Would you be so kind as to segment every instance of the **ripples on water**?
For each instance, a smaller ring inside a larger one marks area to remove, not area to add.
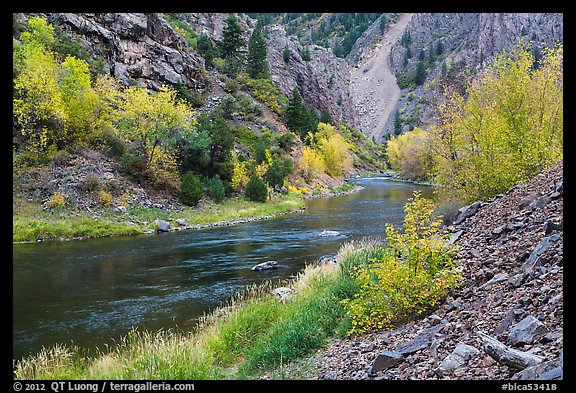
[[[421,189],[424,196],[431,196],[432,187],[392,181],[385,178],[355,180],[365,189],[354,194],[324,199],[311,199],[305,212],[283,216],[273,219],[225,227],[138,236],[77,241],[13,245],[13,357],[19,358],[57,343],[72,344],[88,348],[101,347],[125,334],[133,327],[152,330],[175,328],[186,330],[193,327],[196,318],[222,304],[234,294],[266,280],[282,280],[298,273],[306,265],[323,255],[336,253],[342,244],[351,240],[385,235],[385,223],[401,226],[404,215],[403,206],[414,190]],[[278,260],[278,270],[251,272],[251,267],[267,260]],[[343,236],[318,237],[324,229],[339,231]]]

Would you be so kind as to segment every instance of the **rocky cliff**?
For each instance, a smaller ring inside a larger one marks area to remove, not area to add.
[[[265,26],[265,30],[267,45],[267,56],[273,81],[277,83],[282,93],[290,98],[294,88],[298,87],[304,101],[318,112],[327,111],[336,122],[344,122],[355,127],[359,127],[359,118],[350,93],[350,79],[351,67],[345,60],[337,57],[333,54],[332,50],[315,45],[309,45],[310,60],[306,61],[302,57],[304,49],[297,36],[287,36],[283,26],[278,24]],[[206,34],[217,42],[221,41],[228,14],[224,13],[192,13],[181,14],[181,18],[189,23],[192,28],[199,34]],[[257,21],[243,14],[237,14],[246,42],[257,25]],[[286,62],[283,57],[283,50],[287,44],[290,51],[290,60]]]
[[[405,109],[404,130],[408,129],[406,122],[416,126],[432,121],[428,116],[426,108],[417,108],[418,97],[430,99],[432,92],[424,92],[424,86],[442,75],[442,69],[451,74],[452,82],[465,72],[473,74],[492,62],[493,58],[504,50],[511,50],[520,42],[529,43],[535,56],[540,56],[544,48],[563,42],[563,14],[557,13],[416,13],[406,28],[406,32],[409,36],[409,42],[397,41],[392,47],[390,57],[391,70],[395,75],[413,72],[420,61],[424,61],[426,65],[426,74],[425,83],[414,90],[415,99],[409,100],[405,89],[404,97],[398,103],[396,109]],[[386,130],[393,130],[392,118],[386,124]],[[432,62],[430,58],[431,51],[433,55]],[[441,50],[437,51],[440,43]],[[411,56],[407,56],[409,49]]]
[[[267,26],[268,58],[273,80],[277,82],[282,92],[290,97],[294,88],[299,87],[303,100],[309,105],[313,106],[318,112],[327,111],[335,121],[344,123],[359,128],[359,117],[350,92],[351,67],[344,59],[336,57],[331,50],[315,45],[309,45],[310,60],[306,61],[302,57],[304,49],[295,36],[287,37],[284,30],[280,25]],[[290,51],[290,59],[286,62],[283,58],[283,49],[287,45]]]
[[[95,55],[103,57],[106,61],[106,72],[117,78],[123,85],[139,84],[156,91],[163,82],[173,85],[180,82],[190,89],[202,91],[208,85],[204,70],[204,59],[188,50],[186,42],[173,30],[167,22],[156,14],[132,13],[47,13],[48,23],[56,25],[66,32],[72,34]]]
[[[436,309],[421,318],[392,330],[368,334],[331,343],[327,349],[317,354],[316,361],[320,366],[319,379],[537,379],[547,380],[563,379],[563,161],[533,178],[529,183],[517,185],[504,194],[486,202],[480,201],[463,209],[452,227],[453,239],[461,256],[463,281],[459,288]]]

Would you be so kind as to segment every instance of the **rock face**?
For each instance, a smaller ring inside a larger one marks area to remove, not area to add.
[[[455,242],[461,257],[463,283],[430,316],[412,321],[393,331],[371,333],[331,343],[327,349],[319,352],[314,359],[319,369],[317,379],[447,379],[563,379],[563,231],[559,225],[553,229],[546,223],[563,221],[563,161],[534,177],[529,183],[516,186],[505,193],[479,206],[476,212],[458,225],[450,227],[453,232],[463,231]],[[373,351],[362,352],[359,343],[373,344]],[[386,351],[402,353],[404,360],[400,361]],[[525,203],[525,197],[532,195],[532,201],[542,200],[542,203]],[[537,263],[525,264],[532,254]],[[508,228],[495,232],[494,228]]]
[[[318,112],[327,111],[336,122],[344,122],[357,128],[360,124],[358,114],[350,92],[350,82],[351,68],[346,60],[336,57],[331,50],[315,45],[309,45],[310,60],[306,61],[302,59],[303,48],[295,35],[287,37],[283,27],[276,25],[266,26],[267,40],[267,54],[273,81],[277,82],[283,94],[291,97],[294,88],[298,87],[305,102],[315,108]],[[287,44],[291,54],[289,61],[285,63],[282,52]]]
[[[202,91],[206,87],[207,81],[202,71],[204,67],[204,59],[186,50],[187,45],[165,20],[155,14],[135,13],[50,13],[46,15],[50,23],[60,26],[64,31],[74,34],[91,52],[104,58],[107,63],[107,70],[124,85],[138,84],[157,91],[162,83],[175,84],[180,82],[190,89]]]
[[[409,45],[412,56],[405,61],[408,48],[397,41],[391,49],[390,62],[393,74],[408,73],[415,70],[420,58],[420,52],[422,48],[426,71],[426,84],[442,75],[442,63],[446,63],[446,69],[454,71],[457,76],[465,72],[475,73],[492,62],[493,58],[504,50],[512,50],[520,41],[532,43],[532,50],[542,53],[543,48],[552,46],[558,42],[563,43],[563,14],[559,13],[415,13],[406,29],[412,41]],[[432,100],[434,91],[432,88],[426,93],[423,85],[416,88],[413,93],[415,99],[410,100],[407,94],[398,102],[395,109],[407,111],[402,118],[407,119],[413,115],[420,118],[420,122],[415,121],[413,125],[425,124],[435,120],[428,108],[418,104],[420,96],[426,100]],[[443,49],[430,65],[429,59],[430,46],[435,51],[439,42]],[[386,130],[393,130],[393,116],[386,123]],[[404,130],[409,129],[404,122]]]

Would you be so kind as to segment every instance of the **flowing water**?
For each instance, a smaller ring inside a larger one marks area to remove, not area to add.
[[[323,255],[335,254],[343,243],[368,237],[384,237],[386,222],[401,227],[404,215],[403,206],[414,190],[421,190],[424,197],[431,197],[433,187],[395,181],[384,178],[364,178],[353,180],[365,189],[349,195],[309,200],[305,211],[271,219],[232,226],[149,235],[64,242],[49,242],[13,246],[13,358],[17,359],[58,343],[91,349],[110,344],[136,327],[142,330],[175,329],[190,330],[198,317],[225,303],[230,296],[252,285],[268,280],[282,280],[296,274]],[[277,270],[252,271],[250,267],[269,260],[278,261]],[[318,236],[324,230],[338,231],[341,236],[325,237]]]

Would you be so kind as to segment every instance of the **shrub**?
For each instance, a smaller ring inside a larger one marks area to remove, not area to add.
[[[270,186],[276,189],[282,187],[284,183],[284,179],[286,175],[285,169],[280,161],[275,160],[269,168],[267,172],[265,173],[264,177],[268,184]]]
[[[192,172],[188,171],[182,178],[180,189],[180,198],[183,203],[189,206],[196,206],[202,197],[203,195],[203,187],[200,178]]]
[[[107,191],[103,190],[100,190],[98,193],[98,199],[101,204],[105,207],[107,207],[113,202],[113,198],[111,193]]]
[[[274,138],[279,147],[283,150],[287,152],[291,149],[292,146],[296,143],[295,141],[296,137],[295,134],[289,132],[282,134],[278,135],[274,135]]]
[[[66,205],[67,201],[67,197],[64,193],[57,191],[51,197],[48,203],[49,207],[52,208],[62,207]]]
[[[323,159],[321,155],[319,154],[312,148],[305,146],[303,149],[298,166],[299,170],[306,179],[308,181],[314,178],[316,178],[323,174],[325,169],[325,164]]]
[[[253,174],[250,178],[247,184],[246,183],[245,194],[246,198],[252,201],[259,202],[266,202],[268,195],[268,190],[266,185],[264,181],[257,174]]]
[[[142,156],[135,154],[128,153],[124,153],[119,157],[120,163],[120,170],[123,172],[136,179],[145,177],[146,173],[146,159]]]
[[[100,181],[98,177],[94,175],[89,175],[91,176],[87,176],[85,180],[84,179],[83,188],[84,190],[90,192],[96,191],[100,189]]]
[[[206,193],[208,197],[209,197],[217,203],[221,203],[224,199],[225,195],[225,190],[224,185],[219,176],[215,175],[214,177],[206,180]]]
[[[414,197],[408,200],[405,206],[404,233],[398,233],[390,223],[386,228],[388,243],[381,256],[369,259],[367,263],[354,266],[351,270],[359,289],[353,299],[346,299],[342,301],[353,323],[349,333],[360,333],[371,330],[389,328],[425,311],[435,305],[445,297],[450,289],[456,286],[461,272],[456,268],[454,260],[456,256],[453,246],[446,246],[446,236],[439,233],[440,220],[432,220],[433,208],[432,201],[420,198],[420,192],[415,192]]]

